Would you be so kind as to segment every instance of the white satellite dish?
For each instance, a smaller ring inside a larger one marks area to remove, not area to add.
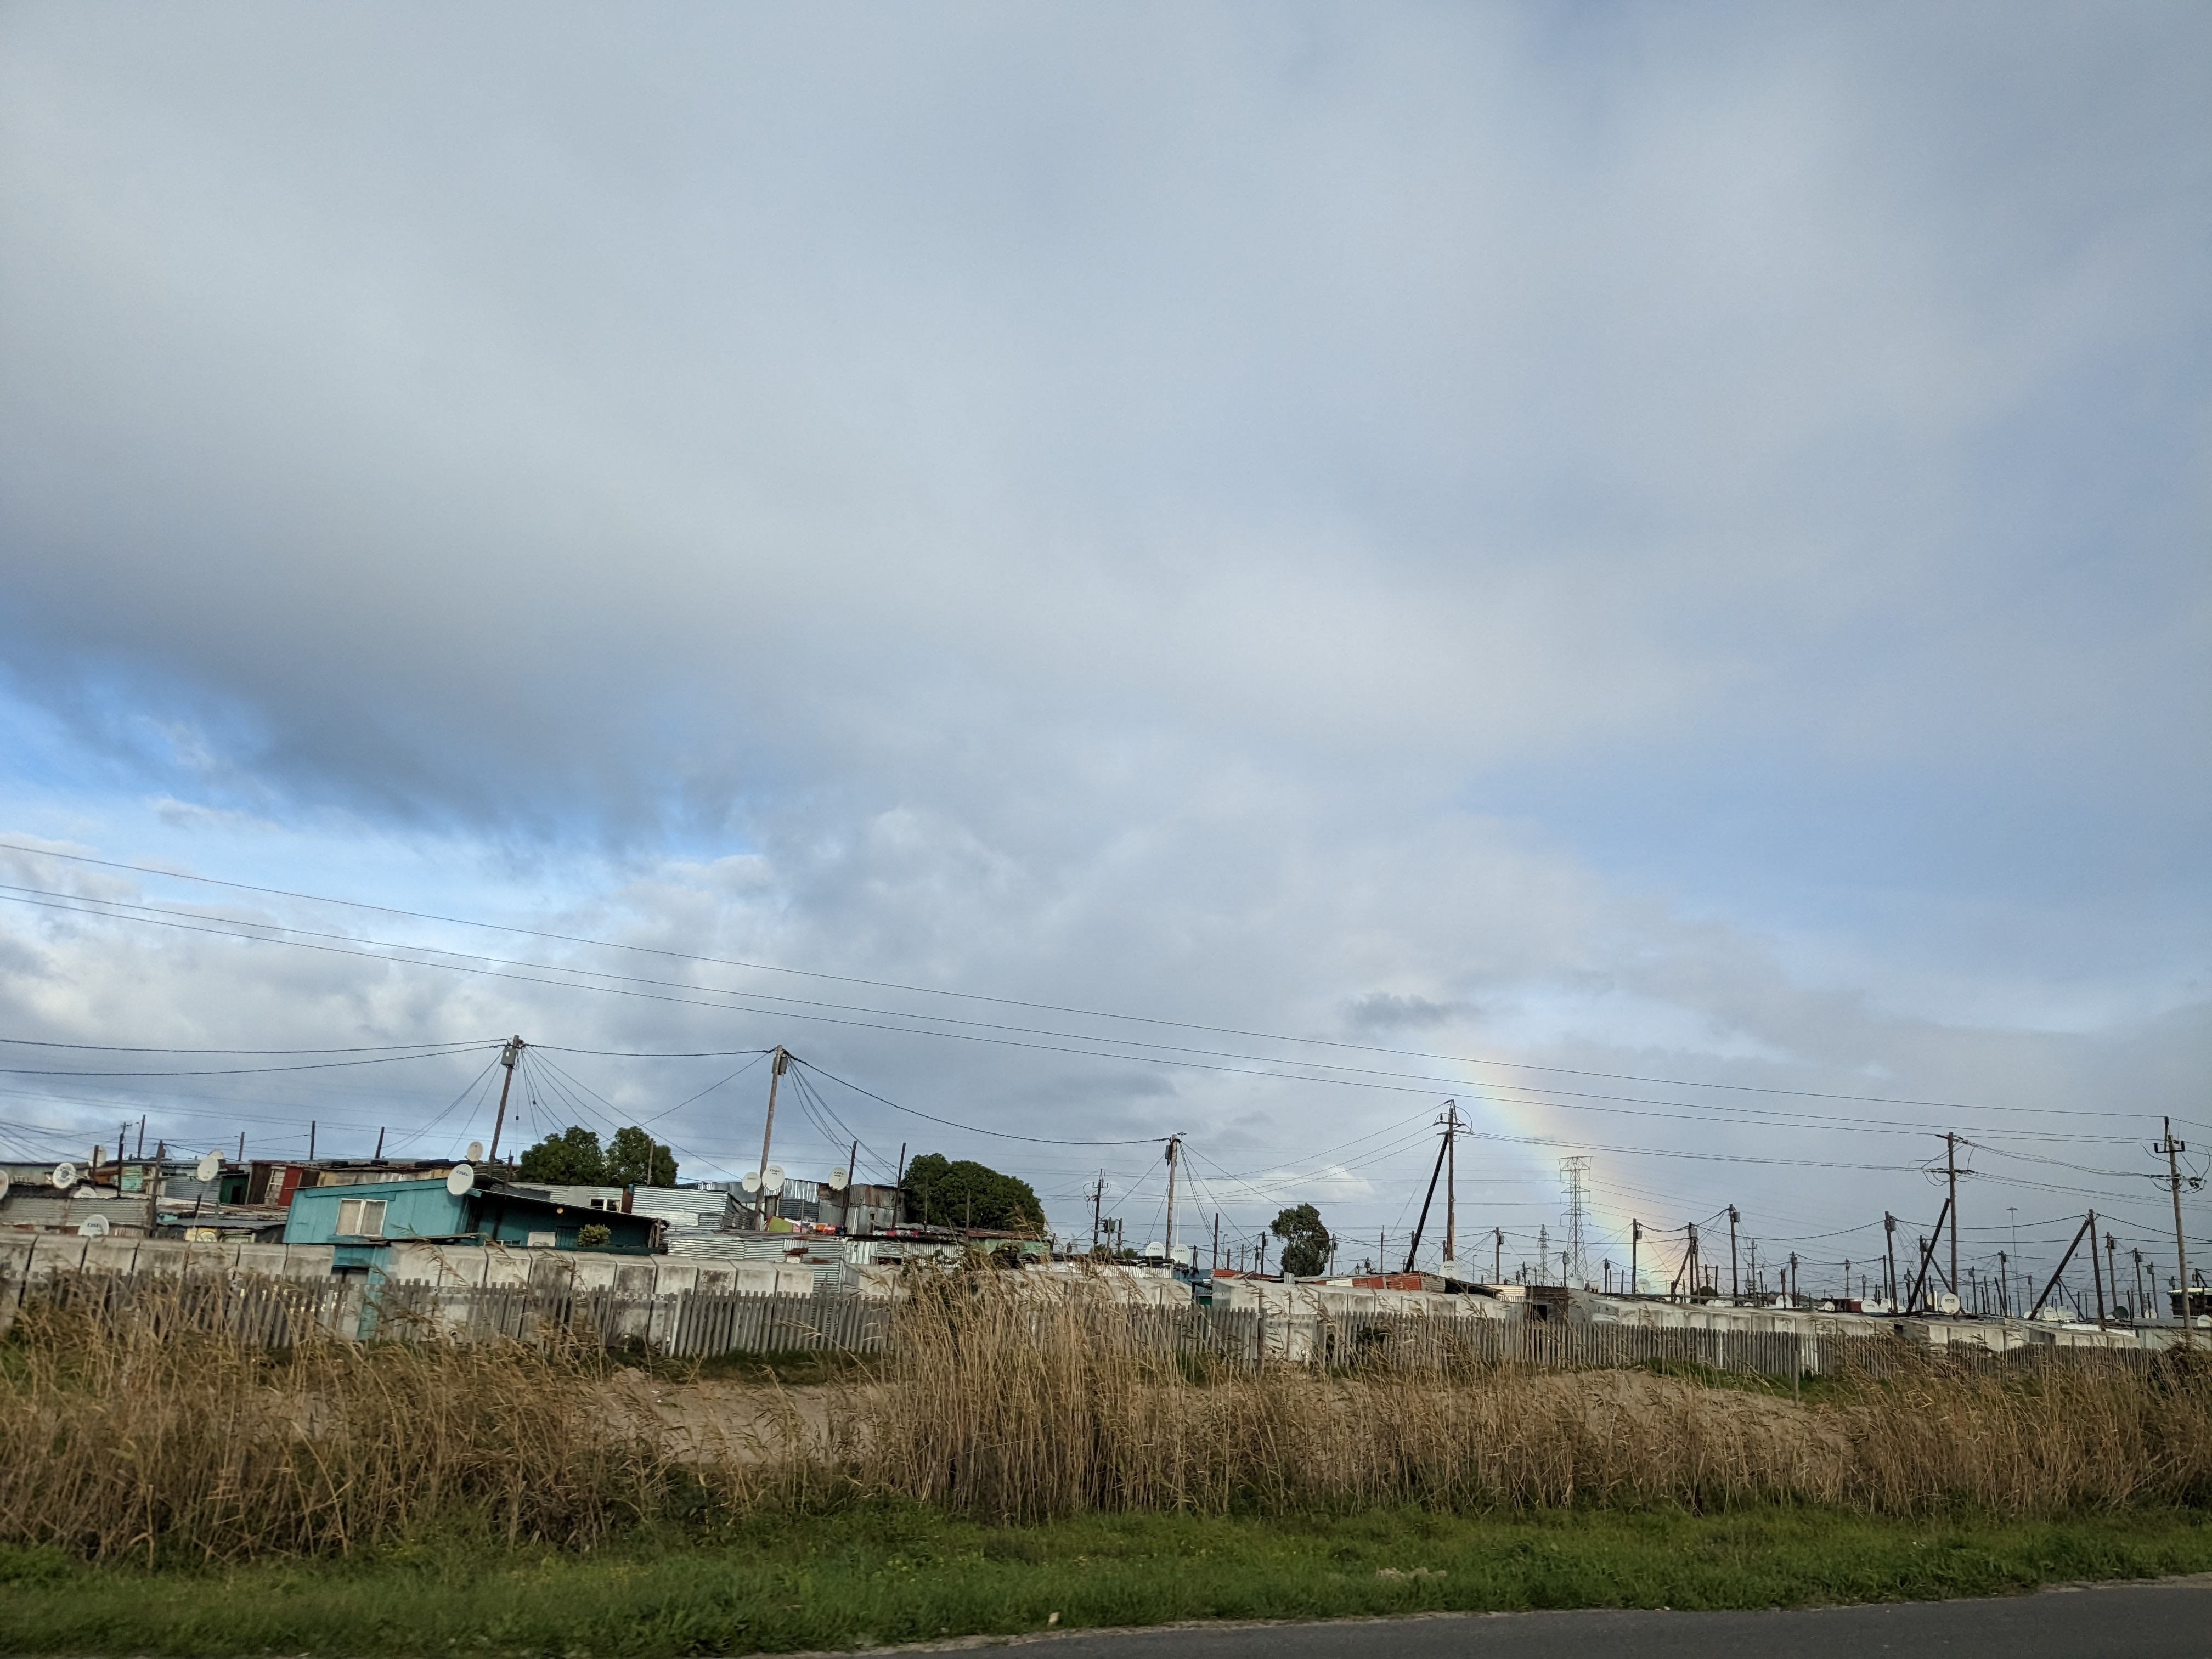
[[[1158,1241],[1147,1242],[1142,1253],[1144,1259],[1164,1259],[1165,1255],[1164,1244]]]
[[[741,1178],[740,1185],[746,1193],[752,1194],[759,1191],[762,1184],[758,1171],[746,1171]]]
[[[824,1183],[831,1191],[841,1190],[847,1185],[849,1173],[843,1166],[831,1169]]]
[[[111,1224],[104,1215],[95,1214],[87,1218],[79,1224],[77,1230],[80,1236],[91,1238],[105,1237],[111,1232]]]
[[[470,1164],[463,1163],[455,1165],[449,1172],[445,1184],[450,1194],[457,1198],[467,1195],[472,1188],[475,1182],[475,1171]]]
[[[771,1194],[779,1194],[786,1182],[786,1172],[782,1166],[771,1164],[765,1169],[761,1184],[763,1190]]]
[[[56,1165],[50,1177],[52,1186],[58,1189],[66,1190],[76,1186],[79,1177],[77,1168],[72,1164],[64,1162]]]
[[[4,1200],[10,1188],[10,1180],[6,1171],[0,1170],[0,1200]]]
[[[471,1140],[467,1146],[465,1157],[471,1163],[481,1160],[483,1155],[483,1146],[480,1140]]]
[[[195,1168],[195,1177],[203,1183],[214,1180],[221,1170],[222,1159],[219,1152],[209,1152],[199,1159]]]
[[[1961,1299],[1954,1293],[1947,1292],[1939,1297],[1937,1304],[1940,1311],[1947,1315],[1954,1315],[1960,1312],[1962,1306]]]

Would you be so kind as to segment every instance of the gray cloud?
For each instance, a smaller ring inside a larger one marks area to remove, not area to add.
[[[0,31],[0,637],[18,721],[61,758],[9,775],[18,824],[112,851],[133,836],[246,872],[291,860],[306,885],[428,892],[665,945],[1270,1031],[1407,1031],[1573,1066],[1949,1098],[2165,1100],[2203,1046],[2207,580],[2203,563],[2207,22],[2191,9],[1904,12],[1121,9],[472,11],[397,22],[374,9],[13,8]],[[13,937],[11,1014],[40,1032],[498,1031],[524,1021],[657,1043],[702,1016],[46,920]],[[1206,1121],[1257,1170],[1329,1136],[1339,1109],[1269,1082],[821,1029],[826,1052],[1002,1127],[1034,1114],[1157,1131]]]

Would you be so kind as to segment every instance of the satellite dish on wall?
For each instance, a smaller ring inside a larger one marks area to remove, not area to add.
[[[772,1164],[765,1169],[761,1183],[762,1188],[771,1195],[781,1191],[786,1181],[786,1172],[782,1166]]]
[[[209,1152],[199,1159],[195,1168],[195,1177],[203,1183],[214,1180],[221,1170],[222,1159],[219,1152]]]
[[[56,1165],[50,1176],[51,1185],[58,1189],[66,1190],[75,1186],[78,1179],[78,1170],[73,1164],[64,1162]]]
[[[472,1140],[469,1143],[465,1154],[466,1158],[471,1163],[481,1160],[483,1155],[483,1146],[480,1140]]]
[[[1165,1246],[1160,1241],[1151,1241],[1146,1243],[1142,1253],[1143,1258],[1146,1260],[1164,1259],[1165,1254]]]
[[[85,1218],[78,1226],[77,1231],[80,1236],[90,1238],[105,1237],[111,1232],[111,1224],[104,1215],[94,1214]]]
[[[746,1171],[741,1178],[740,1184],[743,1189],[749,1194],[757,1193],[761,1188],[762,1183],[758,1171]]]
[[[1960,1298],[1953,1293],[1947,1292],[1939,1297],[1937,1304],[1940,1311],[1947,1315],[1954,1315],[1960,1312],[1962,1306]]]
[[[456,1164],[450,1171],[445,1182],[449,1194],[458,1198],[466,1196],[472,1188],[475,1182],[475,1171],[469,1163]]]
[[[847,1185],[849,1171],[842,1166],[831,1169],[824,1183],[830,1190],[841,1190]]]

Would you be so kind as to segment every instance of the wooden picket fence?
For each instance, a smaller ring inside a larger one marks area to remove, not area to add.
[[[220,1334],[250,1347],[288,1348],[313,1332],[352,1335],[348,1284],[339,1279],[299,1281],[247,1274],[143,1275],[103,1271],[56,1273],[33,1284],[0,1285],[0,1304],[9,1325],[22,1305],[34,1297],[58,1308],[96,1312],[118,1323],[142,1323],[159,1333],[192,1331]]]

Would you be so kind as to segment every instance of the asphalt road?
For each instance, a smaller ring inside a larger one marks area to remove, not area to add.
[[[1389,1659],[1735,1659],[1779,1655],[1790,1659],[1849,1659],[1880,1654],[1988,1656],[1991,1659],[2164,1659],[2212,1656],[2212,1576],[2142,1584],[2068,1588],[2017,1597],[1760,1612],[1586,1611],[1442,1616],[1304,1625],[1195,1626],[1061,1638],[1037,1644],[1053,1659],[1344,1659],[1383,1655]]]

